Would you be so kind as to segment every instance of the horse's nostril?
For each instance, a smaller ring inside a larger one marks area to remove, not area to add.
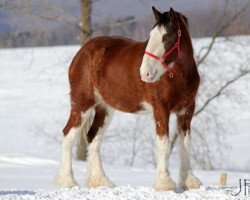
[[[147,73],[147,77],[151,76],[150,75],[150,73]]]

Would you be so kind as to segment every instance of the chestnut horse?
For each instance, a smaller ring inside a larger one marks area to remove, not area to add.
[[[55,178],[55,183],[62,187],[72,187],[78,184],[74,180],[72,168],[71,157],[72,146],[77,136],[84,133],[88,142],[88,162],[86,182],[86,186],[91,187],[105,186],[114,187],[114,185],[106,176],[102,166],[99,150],[103,135],[112,118],[114,110],[133,113],[149,112],[154,116],[156,131],[156,153],[157,167],[156,178],[154,188],[159,191],[175,190],[177,186],[170,176],[168,168],[168,163],[171,147],[169,136],[169,117],[171,113],[176,113],[178,122],[178,131],[180,147],[180,163],[179,186],[185,189],[200,188],[201,182],[193,174],[190,165],[190,125],[195,107],[195,99],[199,84],[199,76],[193,55],[193,50],[188,28],[186,17],[170,8],[169,12],[162,13],[153,8],[153,12],[156,20],[156,24],[151,31],[149,40],[144,43],[121,37],[98,37],[91,40],[82,47],[73,59],[69,69],[69,74],[71,105],[71,112],[68,122],[63,131],[64,137],[62,148],[62,159],[59,170]]]

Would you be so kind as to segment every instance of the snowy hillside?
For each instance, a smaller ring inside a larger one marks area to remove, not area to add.
[[[230,199],[230,195],[226,188],[219,190],[213,187],[219,184],[220,171],[205,171],[197,170],[197,175],[205,185],[198,191],[158,193],[151,188],[154,180],[154,170],[152,160],[147,160],[153,152],[146,150],[137,156],[132,163],[129,145],[130,140],[136,131],[134,121],[138,120],[143,132],[150,132],[152,141],[154,137],[153,123],[148,116],[143,118],[147,123],[143,122],[134,115],[117,113],[102,148],[102,154],[105,169],[110,177],[119,187],[113,190],[101,188],[96,190],[81,188],[74,188],[70,190],[58,190],[53,185],[52,180],[59,163],[61,146],[61,131],[68,117],[69,109],[69,92],[67,76],[67,71],[70,61],[79,48],[78,46],[13,49],[0,50],[0,131],[0,199],[141,199],[187,199],[198,199],[215,198]],[[250,85],[250,77],[246,76],[232,87],[228,88],[223,96],[214,101],[208,108],[216,111],[220,117],[220,126],[224,126],[226,131],[233,133],[225,137],[224,142],[228,147],[222,163],[216,158],[217,168],[228,172],[228,186],[237,186],[239,178],[250,178],[250,150],[250,133],[250,95],[249,91]],[[240,66],[249,63],[250,45],[244,46],[250,43],[250,37],[239,37],[231,39],[240,41],[240,44],[230,41],[225,42],[217,41],[216,50],[212,52],[207,62],[199,69],[202,75],[202,85],[209,77],[212,84],[210,89],[206,91],[209,97],[209,91],[219,85],[218,80],[226,80],[234,75]],[[74,161],[75,178],[82,187],[86,165],[85,163]],[[127,132],[126,143],[119,143],[114,133],[121,130],[116,129],[118,122]],[[204,127],[209,132],[214,132],[217,127],[213,124],[205,122],[194,120],[194,126]],[[209,42],[209,38],[194,40],[194,46],[196,52]],[[175,155],[170,164],[173,177],[177,181],[177,164]],[[111,153],[110,149],[119,147],[117,153]],[[198,108],[202,104],[198,98]],[[148,145],[147,140],[140,144]],[[127,165],[137,166],[131,168]],[[201,85],[201,91],[205,90]],[[207,134],[208,138],[213,136]],[[127,130],[128,126],[132,130]]]

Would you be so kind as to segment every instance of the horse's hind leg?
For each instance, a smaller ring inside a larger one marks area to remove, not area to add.
[[[179,183],[179,187],[181,187],[184,189],[195,189],[200,187],[201,183],[199,179],[193,175],[193,174],[190,163],[190,156],[191,144],[190,125],[191,121],[194,110],[194,105],[193,105],[184,113],[180,113],[182,114],[177,115],[178,125],[179,143],[180,153],[180,164]]]
[[[94,105],[95,105],[95,100],[92,82],[91,79],[91,57],[88,51],[84,50],[86,49],[82,47],[74,58],[69,68],[69,73],[68,71],[70,87],[71,107],[71,113],[68,122],[63,131],[64,135],[63,143],[62,148],[62,158],[59,170],[54,180],[57,185],[64,187],[72,187],[76,185],[73,174],[71,160],[71,153],[73,144],[76,138],[84,132],[87,134],[88,129],[91,125],[91,120],[90,120]]]
[[[81,134],[87,134],[87,132],[91,125],[91,119],[93,119],[93,110],[94,109],[90,108],[88,110],[84,112],[76,111],[72,110],[71,113],[69,120],[63,132],[65,133],[62,146],[62,156],[60,166],[58,171],[54,179],[55,184],[60,187],[66,187],[71,188],[77,185],[76,181],[75,181],[72,169],[72,160],[71,156],[72,152],[72,148],[75,141],[79,136]]]
[[[95,115],[93,123],[88,133],[87,137],[88,143],[89,141],[88,152],[88,163],[86,179],[85,183],[87,187],[97,187],[102,186],[113,187],[115,186],[106,176],[102,166],[100,155],[100,146],[102,141],[103,135],[106,129],[109,125],[112,119],[113,113],[114,111],[109,108],[105,108],[102,106],[97,106],[95,110]]]

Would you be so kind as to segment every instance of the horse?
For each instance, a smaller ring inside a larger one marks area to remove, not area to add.
[[[172,112],[177,115],[177,131],[180,150],[180,169],[178,187],[186,189],[200,188],[201,184],[200,180],[193,174],[190,164],[191,137],[190,126],[195,107],[195,100],[200,80],[193,54],[193,49],[188,29],[188,21],[186,17],[172,8],[167,12],[162,13],[152,6],[156,22],[151,31],[149,39],[145,43],[118,36],[102,36],[92,39],[83,46],[74,57],[68,72],[70,87],[71,109],[69,119],[63,131],[64,135],[62,147],[62,157],[59,169],[54,179],[58,186],[71,188],[77,185],[73,174],[71,156],[73,143],[80,134],[84,134],[88,143],[87,173],[85,183],[87,187],[95,188],[100,186],[115,187],[114,183],[109,180],[103,169],[100,156],[100,146],[104,133],[110,122],[115,110],[136,114],[151,113],[155,121],[156,135],[156,176],[154,186],[156,191],[176,191],[177,185],[171,178],[168,165],[171,148],[171,141],[169,135],[169,117]]]

